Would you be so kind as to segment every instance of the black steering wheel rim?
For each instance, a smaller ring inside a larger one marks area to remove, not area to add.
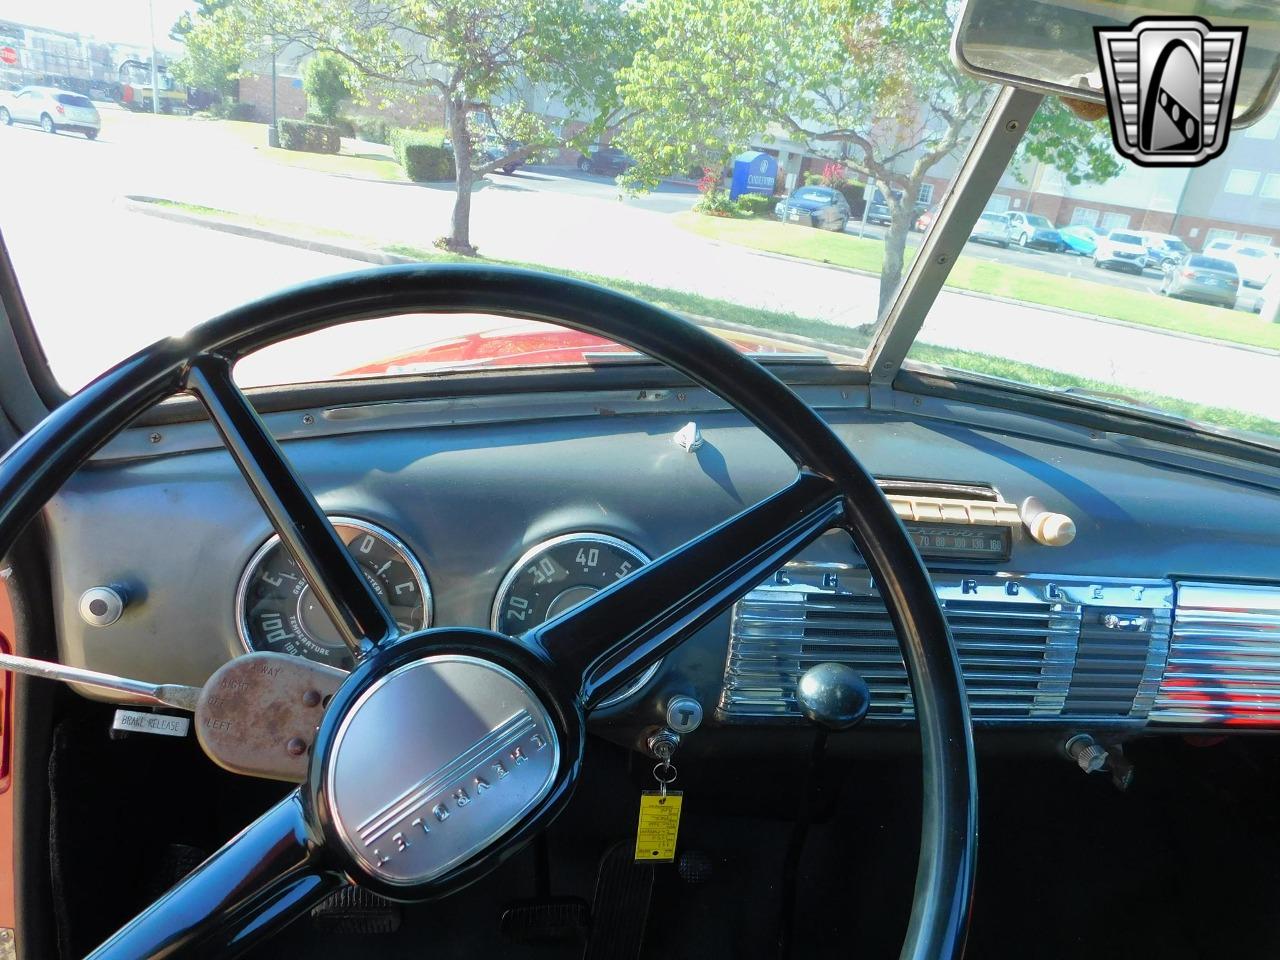
[[[902,647],[920,729],[923,766],[922,833],[913,907],[901,957],[916,960],[959,957],[963,952],[976,864],[977,818],[976,768],[967,700],[950,633],[924,565],[901,524],[872,477],[818,415],[772,374],[707,332],[678,317],[630,297],[597,286],[528,271],[473,265],[413,265],[358,272],[310,283],[259,300],[143,350],[109,370],[55,410],[0,459],[0,554],[6,553],[25,526],[80,465],[139,414],[174,393],[189,390],[216,404],[209,382],[220,370],[233,407],[239,393],[230,384],[230,368],[240,357],[273,343],[338,323],[403,313],[476,312],[543,321],[598,335],[633,348],[669,366],[727,400],[792,457],[800,471],[828,480],[843,497],[844,523],[879,584]],[[367,610],[337,610],[350,618],[352,631],[376,637],[377,615]],[[238,414],[261,425],[246,400]],[[626,664],[612,664],[615,678]]]

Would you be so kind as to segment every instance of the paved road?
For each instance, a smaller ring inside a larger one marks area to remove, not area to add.
[[[494,188],[537,191],[550,194],[583,197],[610,202],[661,213],[674,213],[689,210],[699,196],[696,188],[684,184],[664,183],[650,193],[633,196],[625,194],[617,185],[614,178],[585,173],[572,168],[543,166],[521,167],[510,175],[497,174],[490,177]]]
[[[58,375],[73,386],[162,333],[178,331],[230,305],[280,286],[357,266],[347,260],[164,222],[125,211],[119,199],[126,194],[151,194],[280,220],[329,226],[343,233],[427,247],[445,230],[453,191],[438,187],[364,181],[281,166],[223,135],[215,122],[110,114],[99,141],[0,128],[0,148],[9,188],[0,220]],[[498,178],[474,193],[472,238],[484,254],[615,276],[858,327],[874,319],[878,282],[868,277],[711,243],[674,227],[668,214],[618,200],[608,181],[532,171],[520,177]],[[1213,344],[949,292],[940,297],[924,333],[927,341],[1037,364],[1141,390],[1280,417],[1280,359]]]

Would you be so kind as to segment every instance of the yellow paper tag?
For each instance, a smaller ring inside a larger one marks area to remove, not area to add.
[[[682,792],[669,790],[664,798],[658,791],[646,791],[641,793],[635,856],[636,862],[669,862],[674,861],[682,801]]]

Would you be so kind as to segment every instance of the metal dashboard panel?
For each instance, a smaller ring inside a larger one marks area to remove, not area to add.
[[[956,645],[976,723],[1084,722],[1107,723],[1145,720],[1164,669],[1173,603],[1172,583],[1160,580],[1128,580],[932,570],[931,574]],[[913,717],[912,698],[898,640],[880,592],[863,567],[800,563],[791,565],[737,603],[732,619],[718,718],[727,722],[755,722],[801,718],[793,693],[802,673],[817,663],[832,661],[850,664],[867,682],[873,695],[868,720],[904,720]]]
[[[1177,586],[1177,600],[1168,665],[1151,714],[1153,723],[1231,727],[1280,727],[1280,589],[1265,585],[1198,582],[1180,582]]]
[[[584,529],[618,537],[656,557],[784,486],[794,475],[794,466],[752,426],[732,411],[682,408],[681,394],[668,394],[662,409],[622,414],[566,395],[564,416],[525,419],[517,397],[505,409],[495,397],[480,422],[403,423],[396,410],[362,409],[346,433],[310,436],[286,433],[285,450],[326,510],[380,524],[409,546],[430,576],[438,625],[486,625],[498,583],[533,543]],[[236,583],[246,563],[272,531],[207,423],[165,427],[161,444],[142,442],[83,468],[48,506],[42,519],[49,536],[52,596],[61,659],[67,663],[152,681],[198,684],[240,650],[234,615]],[[990,482],[1012,503],[1030,495],[1075,518],[1080,532],[1070,547],[1048,548],[1021,537],[1005,571],[1054,571],[1064,583],[1165,581],[1174,572],[1191,581],[1268,579],[1274,572],[1280,526],[1280,498],[1273,489],[1220,476],[1211,462],[1179,466],[1119,454],[1109,439],[1062,441],[852,405],[837,410],[828,391],[810,398],[871,470],[880,475]],[[726,616],[669,656],[658,679],[631,706],[650,705],[672,679],[686,685],[711,709],[721,691],[730,618]],[[120,584],[130,595],[124,615],[109,627],[89,627],[76,612],[80,594],[98,584]],[[811,562],[857,565],[849,539],[842,535],[805,552]],[[689,454],[670,440],[695,415],[705,443]],[[973,563],[980,576],[998,576],[991,564]],[[288,414],[273,414],[282,431]]]

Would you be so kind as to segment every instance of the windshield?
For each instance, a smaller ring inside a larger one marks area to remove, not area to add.
[[[686,3],[681,0],[501,0],[490,31],[469,30],[475,10],[460,0],[313,0],[165,0],[124,6],[81,0],[9,0],[0,30],[14,62],[0,62],[1,149],[10,183],[0,223],[25,300],[56,379],[72,391],[133,351],[246,301],[313,278],[398,262],[472,262],[529,267],[607,285],[680,313],[763,360],[864,366],[928,233],[945,219],[945,202],[993,102],[996,89],[958,72],[947,49],[959,5],[949,0],[892,0],[871,4]],[[1106,120],[1086,121],[1047,99],[990,197],[969,205],[1000,231],[977,231],[956,259],[910,350],[907,362],[1175,415],[1217,428],[1275,434],[1280,345],[1270,244],[1280,240],[1280,115],[1233,134],[1223,156],[1193,169],[1141,169],[1119,159]],[[241,364],[242,384],[382,375],[417,376],[490,367],[634,363],[630,350],[502,317],[393,317],[285,345]],[[1168,254],[1149,249],[1138,233],[1176,238],[1194,252],[1238,243],[1239,292],[1165,283]],[[67,112],[46,125],[8,93],[27,83],[58,91]],[[87,97],[93,116],[71,110]]]

